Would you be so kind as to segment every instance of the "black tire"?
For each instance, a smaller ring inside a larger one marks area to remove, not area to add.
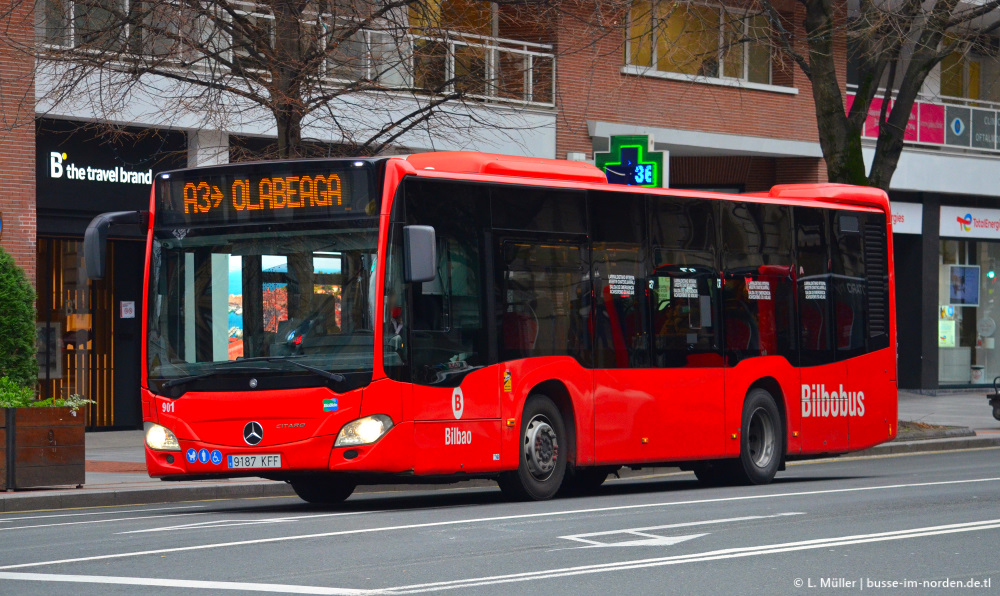
[[[993,406],[993,416],[996,420],[1000,420],[1000,404],[998,404]]]
[[[331,505],[343,502],[352,494],[356,487],[356,483],[340,476],[328,475],[324,476],[316,476],[303,478],[290,481],[290,484],[297,495],[306,502],[313,504]]]
[[[537,394],[529,397],[525,405],[521,420],[519,451],[519,465],[516,471],[504,472],[498,477],[498,484],[506,497],[517,500],[546,500],[555,496],[563,481],[566,470],[567,435],[561,413],[554,403],[544,395]]]
[[[606,467],[584,467],[582,468],[576,468],[566,473],[559,491],[559,496],[580,496],[595,494],[607,478],[614,470]]]
[[[785,432],[776,402],[769,392],[760,388],[755,388],[748,393],[744,402],[740,441],[741,445],[739,458],[734,464],[734,479],[741,483],[757,485],[771,483],[780,466],[784,454]]]

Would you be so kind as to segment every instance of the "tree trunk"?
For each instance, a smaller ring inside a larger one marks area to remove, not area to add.
[[[828,179],[833,182],[867,185],[867,178],[861,149],[860,130],[848,120],[844,106],[844,101],[835,67],[833,38],[836,28],[833,0],[807,0],[805,26],[809,40],[809,66],[821,148],[827,165]]]

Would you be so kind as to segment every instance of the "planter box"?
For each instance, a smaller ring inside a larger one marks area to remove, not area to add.
[[[52,408],[14,408],[0,409],[3,414],[0,432],[0,489],[20,489],[61,485],[82,485],[85,480],[85,439],[83,410],[74,413],[69,407]]]

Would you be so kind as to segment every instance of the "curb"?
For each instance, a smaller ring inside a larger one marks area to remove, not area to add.
[[[296,496],[291,487],[283,482],[263,481],[259,482],[227,485],[223,484],[207,484],[200,486],[162,486],[154,488],[91,489],[74,489],[53,491],[45,493],[0,493],[0,512],[13,512],[39,510],[137,505],[191,501],[269,497]]]
[[[170,485],[167,481],[161,486],[150,488],[65,489],[51,491],[22,493],[0,493],[0,512],[20,512],[41,510],[138,505],[192,501],[277,497],[294,497],[295,493],[289,485],[283,482],[261,480],[253,482]],[[866,450],[845,454],[852,457],[876,456],[982,448],[1000,447],[1000,437],[965,436],[911,441],[896,441],[876,446]],[[437,487],[446,488],[455,484],[408,484],[404,485],[378,485],[370,487],[360,487],[359,492],[398,490],[433,490]],[[643,476],[659,472],[674,472],[678,469],[664,466],[651,466],[636,470],[622,468],[620,478]],[[455,483],[475,487],[494,487],[494,482],[470,480]]]
[[[945,451],[979,448],[987,448],[1000,446],[1000,436],[994,437],[968,436],[966,437],[955,437],[908,441],[895,441],[876,446],[865,450],[848,454],[855,457]]]

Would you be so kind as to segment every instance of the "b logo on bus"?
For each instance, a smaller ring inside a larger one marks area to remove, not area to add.
[[[454,417],[457,419],[461,419],[464,411],[464,396],[461,388],[455,388],[452,395],[451,401],[451,405]]]
[[[802,417],[864,417],[865,410],[864,401],[865,397],[863,391],[851,392],[845,390],[843,384],[839,385],[839,390],[828,391],[824,384],[814,384],[810,385],[802,385]]]

